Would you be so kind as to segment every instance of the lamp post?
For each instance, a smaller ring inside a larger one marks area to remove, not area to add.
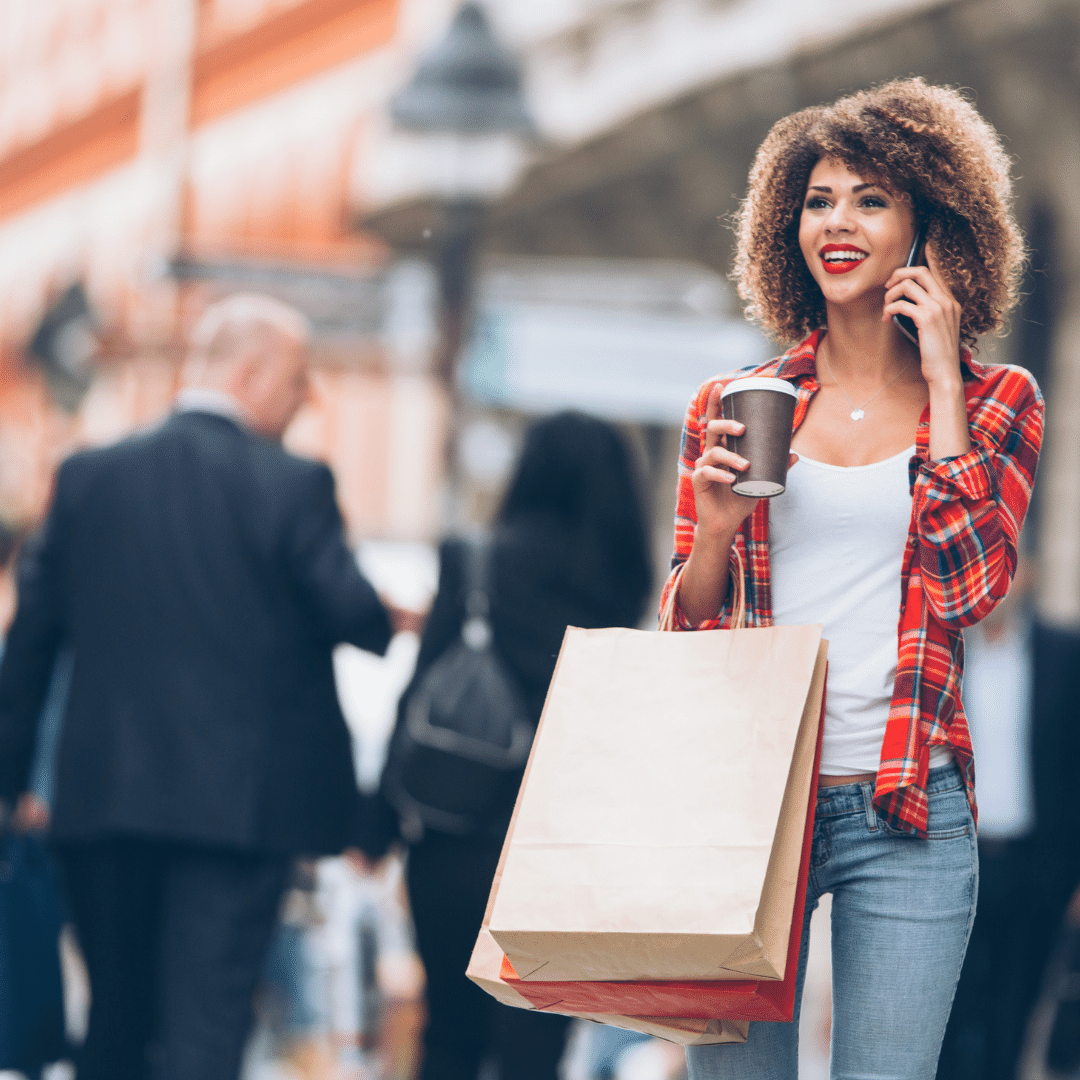
[[[427,241],[438,275],[443,333],[435,370],[453,397],[456,392],[456,362],[466,334],[475,278],[475,262],[487,205],[514,185],[525,163],[528,141],[535,131],[524,107],[518,63],[496,38],[483,7],[472,0],[463,4],[442,40],[422,59],[412,79],[390,103],[390,116],[396,131],[402,171],[408,173],[414,195],[429,202],[431,223],[422,230],[421,239]]]
[[[452,517],[462,514],[457,438],[463,412],[457,377],[458,360],[468,333],[476,276],[476,263],[488,206],[514,186],[526,166],[536,131],[525,109],[518,63],[496,38],[482,4],[469,0],[460,7],[443,38],[422,58],[410,82],[390,101],[391,132],[371,160],[373,178],[367,187],[382,196],[383,207],[364,216],[363,225],[399,250],[422,252],[433,262],[438,278],[440,336],[433,367],[449,398],[451,413],[446,465]]]

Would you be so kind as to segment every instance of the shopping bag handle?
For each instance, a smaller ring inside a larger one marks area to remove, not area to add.
[[[736,629],[746,628],[746,603],[745,564],[737,543],[733,543],[731,551],[734,558],[735,566],[729,570],[733,594],[732,602],[733,616],[729,628]],[[659,630],[664,631],[673,631],[676,625],[675,611],[679,586],[686,562],[677,567],[659,619]]]

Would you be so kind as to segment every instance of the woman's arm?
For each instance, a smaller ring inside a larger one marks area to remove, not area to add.
[[[960,327],[962,310],[941,273],[932,244],[927,244],[925,249],[928,265],[898,268],[888,280],[882,319],[886,321],[899,314],[911,317],[918,329],[921,373],[928,386],[930,401],[930,457],[935,460],[963,455],[971,449],[964,385],[960,363]]]
[[[722,381],[707,384],[690,405],[684,427],[680,455],[673,569],[665,588],[661,607],[665,608],[671,589],[677,588],[675,628],[681,629],[702,629],[720,626],[730,587],[729,567],[732,545],[743,520],[750,515],[759,501],[738,496],[730,489],[739,473],[749,467],[749,463],[726,448],[724,436],[742,434],[744,425],[721,417]],[[675,579],[681,565],[681,578]]]
[[[928,266],[898,268],[887,283],[883,321],[897,314],[908,314],[918,326],[921,368],[930,396],[929,457],[916,478],[913,495],[919,542],[919,561],[928,602],[937,619],[964,627],[984,618],[1008,592],[1017,562],[1017,543],[1031,494],[1043,430],[1043,402],[1037,386],[1026,372],[1011,368],[986,391],[969,416],[961,368],[960,333],[961,308],[944,279],[931,244],[926,247]]]
[[[684,621],[692,626],[700,626],[721,618],[730,588],[730,556],[737,529],[716,533],[705,532],[699,525],[695,530],[691,551],[678,584],[677,609]]]
[[[968,627],[986,617],[1007,593],[1016,569],[1019,536],[1030,500],[1043,433],[1043,400],[1032,377],[1022,369],[1008,368],[974,408],[971,415],[972,448],[958,456],[924,462],[916,478],[913,495],[919,542],[918,557],[928,604],[939,621]]]

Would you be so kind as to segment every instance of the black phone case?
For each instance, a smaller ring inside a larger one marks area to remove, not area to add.
[[[906,264],[907,267],[918,265],[927,265],[925,258],[925,230],[920,228],[916,233]],[[917,346],[919,342],[918,331],[914,321],[907,315],[898,314],[893,316],[893,322],[909,340]]]

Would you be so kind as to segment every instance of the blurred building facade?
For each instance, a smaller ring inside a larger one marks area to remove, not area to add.
[[[209,299],[237,288],[265,290],[299,304],[315,325],[315,396],[288,437],[294,446],[333,462],[349,524],[358,533],[415,536],[432,530],[445,402],[424,373],[431,342],[425,277],[390,265],[386,245],[354,229],[346,183],[359,133],[399,81],[399,51],[409,38],[397,0],[56,0],[45,5],[8,0],[0,6],[0,409],[0,498],[6,515],[30,522],[40,511],[56,459],[73,444],[110,440],[163,414],[174,392],[184,331]],[[105,346],[96,377],[76,416],[53,409],[24,347],[49,300],[74,281],[84,281]]]
[[[168,405],[182,327],[209,295],[237,286],[263,288],[295,300],[315,317],[319,394],[289,439],[335,465],[347,517],[356,534],[424,538],[438,529],[447,393],[431,371],[437,336],[437,289],[424,253],[433,213],[396,141],[386,106],[454,16],[458,0],[55,0],[46,6],[3,0],[0,136],[0,499],[29,515],[44,496],[55,450],[80,439],[105,439],[153,418]],[[767,345],[742,329],[727,275],[732,240],[722,221],[737,203],[755,147],[777,117],[852,89],[909,73],[970,89],[1017,159],[1018,214],[1034,251],[1025,300],[1006,337],[982,343],[984,355],[1033,369],[1050,402],[1048,436],[1032,532],[1042,572],[1041,614],[1058,625],[1080,624],[1080,12],[1072,0],[639,0],[487,0],[495,33],[520,61],[539,140],[494,179],[482,233],[488,262],[478,282],[475,331],[461,359],[467,407],[513,434],[524,415],[562,404],[579,404],[624,421],[636,432],[649,465],[657,522],[667,522],[677,431],[669,400],[687,399],[704,374],[752,360]],[[81,278],[101,317],[107,354],[78,416],[70,420],[50,409],[22,358],[23,345],[49,295]]]

